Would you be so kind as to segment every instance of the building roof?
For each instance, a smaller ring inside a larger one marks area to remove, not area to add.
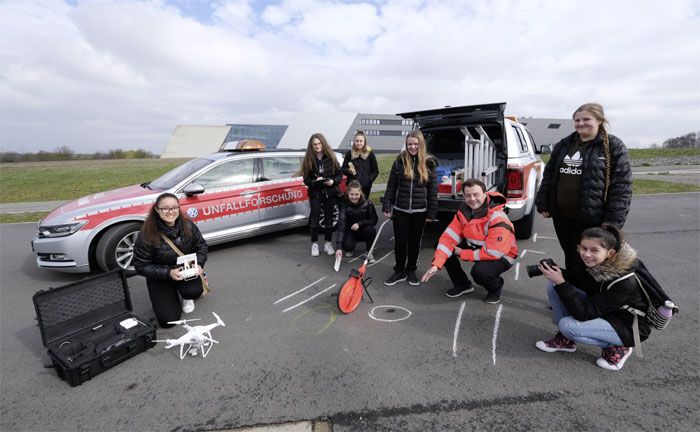
[[[202,155],[217,152],[228,134],[232,126],[208,126],[186,125],[178,125],[175,129],[166,148],[160,157],[163,158],[177,158],[198,157]]]
[[[549,144],[553,145],[565,137],[574,132],[573,119],[552,119],[544,118],[522,117],[518,117],[518,121],[527,127],[535,140],[538,147],[544,144]]]
[[[319,132],[323,134],[331,147],[335,149],[340,148],[344,142],[344,138],[356,119],[358,113],[354,112],[301,112],[289,118],[289,126],[278,144],[278,148],[306,148],[310,137],[314,133]]]

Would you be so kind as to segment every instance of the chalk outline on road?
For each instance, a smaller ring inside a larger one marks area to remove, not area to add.
[[[409,318],[412,314],[412,312],[406,308],[400,306],[388,305],[379,305],[374,307],[368,312],[368,316],[373,319],[377,321],[384,322],[395,322],[402,321]],[[374,311],[379,308],[392,308],[401,309],[407,312],[407,316],[396,319],[389,319],[379,318],[374,315]]]

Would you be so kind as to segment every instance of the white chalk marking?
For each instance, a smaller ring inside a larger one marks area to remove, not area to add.
[[[517,262],[515,268],[515,275],[514,280],[518,280],[519,274],[519,262]]]
[[[457,341],[458,337],[459,329],[461,322],[462,315],[467,301],[463,301],[461,304],[455,324],[454,330],[453,341],[452,352],[453,350],[453,357],[457,357]]]
[[[321,291],[301,302],[293,306],[287,308],[282,311],[282,312],[286,312],[304,304],[318,296],[335,287],[336,285],[335,283],[327,288],[322,291]]]
[[[371,264],[368,265],[368,268],[377,264],[386,258],[394,252],[392,251],[389,252],[380,258],[375,261],[375,263]]]
[[[503,307],[502,303],[498,308],[496,315],[493,333],[492,344],[492,354],[493,364],[495,367],[496,363],[496,344],[498,331],[500,320],[501,314]]]
[[[323,280],[328,276],[324,276],[318,280],[295,292],[276,301],[272,304],[276,304],[285,300],[309,288]]]
[[[546,252],[544,252],[533,250],[528,250],[526,249],[521,253],[520,258],[521,260],[524,257],[527,252],[532,252],[540,254],[546,254]]]
[[[369,317],[377,321],[384,322],[395,322],[404,320],[410,317],[412,313],[411,311],[405,308],[399,306],[387,305],[381,305],[373,307],[368,313]],[[374,311],[379,308],[392,308],[399,309],[403,310],[407,312],[406,316],[400,318],[394,319],[389,319],[379,318],[374,315]]]

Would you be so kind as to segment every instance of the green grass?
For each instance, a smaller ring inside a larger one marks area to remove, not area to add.
[[[678,149],[628,149],[629,154],[631,159],[646,159],[660,157],[677,157],[700,156],[700,149],[682,148]]]
[[[28,213],[8,214],[0,214],[0,224],[5,223],[33,222],[37,222],[47,215],[50,212],[26,212]]]
[[[700,191],[700,187],[694,184],[678,183],[656,180],[637,179],[633,181],[633,195],[644,194],[669,193],[690,192],[696,192]]]
[[[184,162],[187,159],[124,159],[122,160],[102,160],[20,163],[0,164],[0,203],[64,200],[74,199],[89,194],[152,180]]]

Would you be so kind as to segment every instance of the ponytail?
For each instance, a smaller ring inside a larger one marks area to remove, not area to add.
[[[619,251],[624,242],[624,234],[616,225],[605,223],[599,227],[587,228],[581,235],[581,240],[586,239],[598,239],[603,247],[607,249],[614,249],[616,252]]]

